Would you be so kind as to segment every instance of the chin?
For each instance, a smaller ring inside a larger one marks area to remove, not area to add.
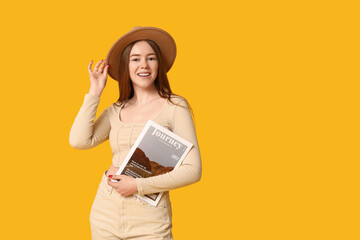
[[[135,87],[136,85],[136,87],[146,89],[154,86],[155,84],[154,82],[156,81],[151,81],[153,82],[142,82],[138,83],[140,82],[134,84],[133,82],[133,86]]]

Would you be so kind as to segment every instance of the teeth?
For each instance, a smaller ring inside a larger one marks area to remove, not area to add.
[[[151,74],[149,73],[143,74],[141,73],[137,75],[142,76],[149,76]]]

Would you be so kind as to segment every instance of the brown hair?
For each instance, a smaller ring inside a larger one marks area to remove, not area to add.
[[[179,96],[172,92],[170,86],[165,69],[165,65],[163,59],[160,49],[156,43],[151,40],[145,39],[143,40],[138,40],[133,42],[126,46],[124,50],[121,55],[121,63],[125,63],[120,66],[118,74],[119,98],[115,104],[115,105],[120,106],[124,105],[126,102],[134,96],[134,89],[130,78],[129,67],[129,62],[130,54],[131,50],[135,43],[139,41],[146,41],[151,47],[154,51],[158,62],[158,73],[154,83],[159,95],[163,98],[168,99],[172,104],[176,104],[171,101],[171,96]],[[193,116],[193,112],[188,102],[186,101],[192,114]]]

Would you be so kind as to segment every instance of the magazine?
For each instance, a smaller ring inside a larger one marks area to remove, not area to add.
[[[122,175],[120,174],[131,176],[137,178],[143,178],[155,176],[167,173],[180,166],[185,157],[190,150],[193,144],[189,142],[167,129],[153,121],[149,120],[142,131],[118,170],[117,175]],[[164,193],[155,193],[142,196],[136,194],[136,196],[142,199],[151,205],[156,206]]]

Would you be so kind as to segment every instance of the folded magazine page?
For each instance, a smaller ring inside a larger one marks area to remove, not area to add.
[[[179,136],[153,121],[149,120],[142,131],[118,170],[117,175],[123,174],[137,178],[145,178],[164,174],[171,171],[176,168],[178,168],[191,148],[193,144],[187,141]],[[135,195],[138,197],[156,207],[163,194],[161,193],[153,193],[155,194],[143,195],[145,196]]]

